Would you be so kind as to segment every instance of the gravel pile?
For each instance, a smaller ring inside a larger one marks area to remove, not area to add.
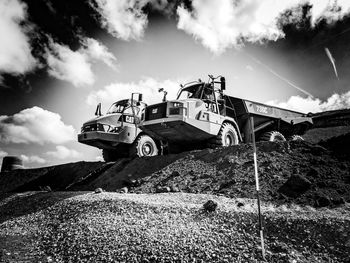
[[[350,159],[344,158],[340,159],[332,152],[318,145],[314,145],[303,141],[301,142],[281,143],[261,142],[257,144],[258,150],[258,167],[261,189],[262,200],[280,203],[290,202],[318,207],[329,206],[336,206],[350,201]],[[190,152],[185,156],[147,177],[141,179],[140,185],[130,190],[139,193],[155,193],[159,189],[178,189],[184,192],[214,194],[237,198],[255,198],[255,184],[252,147],[249,143],[226,148],[212,149]]]
[[[138,194],[94,193],[82,194],[66,199],[68,193],[40,193],[41,197],[45,196],[49,203],[51,199],[56,200],[53,205],[42,205],[39,209],[25,215],[4,220],[1,216],[5,206],[17,204],[15,199],[0,204],[0,241],[5,236],[22,235],[23,238],[31,238],[34,261],[45,260],[41,262],[253,262],[262,261],[259,245],[255,200],[246,199],[236,199],[200,194],[160,194],[150,195]],[[265,221],[267,262],[349,262],[350,232],[350,206],[331,210],[327,209],[316,210],[309,207],[287,206],[280,206],[264,203],[263,210]],[[20,248],[10,248],[2,244],[2,262],[18,261],[15,252]],[[209,199],[218,204],[214,212],[206,212],[202,207]],[[20,198],[23,208],[38,198],[35,194],[30,197]],[[14,210],[14,215],[16,210],[21,208],[17,206]]]

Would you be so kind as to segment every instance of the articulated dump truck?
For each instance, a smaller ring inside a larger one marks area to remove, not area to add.
[[[257,140],[274,141],[285,141],[286,138],[294,140],[302,140],[301,136],[312,124],[312,119],[306,115],[302,113],[279,108],[248,100],[225,95],[224,91],[226,87],[225,78],[221,76],[215,77],[209,75],[209,80],[206,84],[200,80],[181,86],[176,100],[167,101],[157,104],[146,106],[140,128],[154,139],[169,147],[170,152],[182,151],[187,149],[235,145],[241,142],[250,142],[252,137],[252,129]],[[251,117],[253,117],[253,130],[251,126]]]
[[[158,150],[160,147],[157,142],[139,128],[139,124],[141,119],[141,115],[147,105],[142,102],[142,95],[133,93],[130,99],[121,100],[117,102],[113,103],[105,115],[101,115],[101,104],[98,104],[95,115],[96,117],[84,123],[78,136],[78,141],[81,143],[96,147],[102,149],[103,157],[106,162],[115,161],[119,158],[123,157],[144,156],[151,156],[158,155]],[[138,100],[134,100],[134,95],[138,95]]]

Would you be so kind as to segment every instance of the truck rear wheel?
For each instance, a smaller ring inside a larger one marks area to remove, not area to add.
[[[239,143],[239,139],[236,131],[232,124],[228,123],[224,123],[221,127],[218,135],[214,138],[209,141],[209,146],[210,148],[214,148],[220,146],[228,147],[229,146],[236,145]]]
[[[150,136],[146,135],[142,135],[138,137],[138,138],[134,143],[132,149],[132,154],[130,155],[137,155],[138,157],[149,156],[153,156],[158,155],[158,150],[157,146],[155,142]]]
[[[286,141],[285,137],[279,132],[277,131],[270,131],[265,133],[260,137],[261,142],[262,141],[269,141],[273,142],[280,141]]]
[[[304,138],[302,136],[298,135],[293,135],[288,139],[291,141],[304,141]]]

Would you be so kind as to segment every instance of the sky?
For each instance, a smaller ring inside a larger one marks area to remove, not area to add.
[[[207,82],[208,74],[226,76],[226,94],[308,113],[346,108],[350,108],[350,45],[350,1],[346,0],[188,0],[184,1],[156,0],[1,0],[0,5],[0,33],[3,37],[0,42],[0,158],[9,155],[21,156],[26,167],[40,167],[76,161],[102,161],[100,150],[77,142],[77,136],[83,123],[93,117],[97,103],[102,102],[102,111],[106,112],[113,102],[130,97],[131,92],[143,92],[146,104],[161,102],[162,96],[157,90],[162,87],[168,91],[168,99],[175,98],[180,84],[199,79]]]

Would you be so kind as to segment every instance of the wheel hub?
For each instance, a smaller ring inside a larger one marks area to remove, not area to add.
[[[232,144],[232,138],[230,134],[227,134],[225,138],[225,145],[227,146],[231,146]]]
[[[153,150],[152,146],[148,143],[145,143],[142,148],[142,151],[145,156],[147,156],[151,154]]]

